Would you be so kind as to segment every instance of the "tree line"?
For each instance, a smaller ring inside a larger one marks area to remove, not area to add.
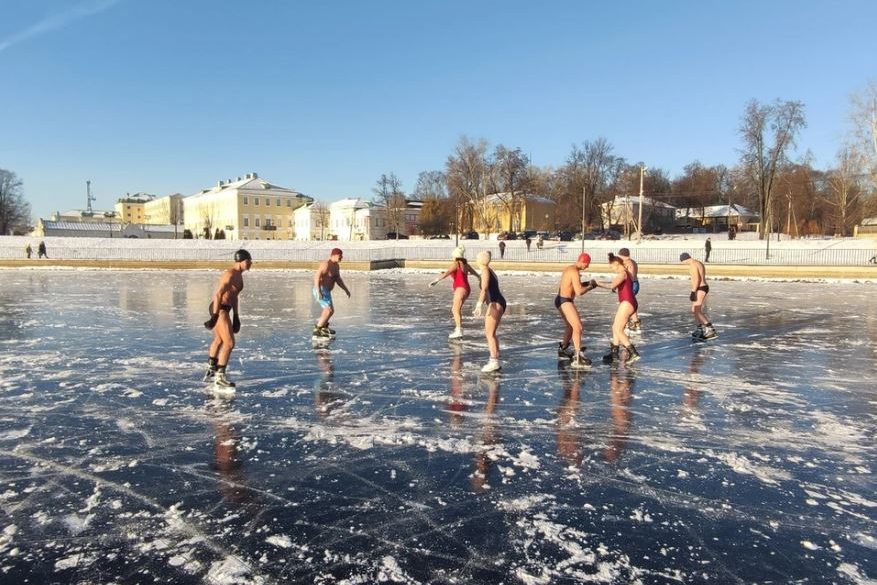
[[[562,166],[534,166],[523,150],[502,145],[491,146],[485,139],[461,138],[441,169],[421,172],[410,195],[423,202],[419,228],[426,235],[471,231],[479,216],[483,221],[497,204],[507,209],[505,230],[516,231],[513,212],[527,193],[549,198],[556,203],[558,230],[609,229],[600,206],[613,201],[616,196],[639,195],[641,182],[644,196],[681,208],[701,211],[709,205],[739,204],[758,213],[760,237],[775,231],[799,235],[848,235],[860,220],[877,214],[877,83],[870,83],[864,91],[852,97],[850,115],[853,131],[840,147],[834,165],[826,169],[815,169],[809,151],[795,161],[790,157],[801,131],[806,125],[805,108],[801,102],[778,100],[769,104],[751,100],[746,106],[738,128],[741,143],[739,160],[732,166],[706,165],[696,160],[685,166],[680,174],[671,178],[666,170],[631,161],[616,153],[612,143],[603,136],[572,146]],[[395,173],[383,174],[374,190],[377,203],[386,206],[392,218],[404,204],[405,194]]]

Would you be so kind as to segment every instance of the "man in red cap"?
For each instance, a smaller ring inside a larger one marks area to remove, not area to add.
[[[576,263],[565,268],[562,274],[558,293],[555,299],[555,305],[565,323],[565,330],[563,338],[558,347],[558,359],[572,359],[571,367],[582,369],[591,366],[591,360],[585,355],[581,340],[582,334],[582,323],[574,302],[575,295],[582,296],[597,286],[593,280],[586,284],[581,281],[580,271],[588,269],[591,259],[588,253],[582,252],[577,259]],[[569,350],[570,339],[572,340],[575,351],[572,355]]]
[[[321,262],[314,278],[313,296],[322,309],[321,315],[315,325],[313,332],[313,337],[329,338],[336,332],[328,327],[329,321],[334,313],[334,307],[331,293],[336,284],[350,297],[350,292],[341,278],[339,264],[343,257],[343,251],[338,248],[332,248],[329,259]]]

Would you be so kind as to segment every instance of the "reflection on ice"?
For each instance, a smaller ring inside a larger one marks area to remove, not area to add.
[[[640,298],[644,331],[637,345],[644,358],[634,365],[575,371],[555,359],[561,332],[553,303],[556,276],[503,274],[509,309],[503,321],[503,372],[491,377],[479,373],[488,353],[479,325],[466,314],[463,341],[448,343],[448,299],[427,292],[432,273],[344,273],[354,297],[337,299],[336,340],[314,346],[310,335],[316,308],[310,296],[310,273],[257,271],[249,274],[242,304],[247,317],[229,368],[240,385],[234,397],[221,399],[206,393],[200,378],[208,338],[200,324],[216,273],[6,271],[0,287],[0,493],[4,516],[0,545],[2,580],[10,582],[241,583],[322,582],[490,583],[865,582],[876,577],[874,529],[875,397],[869,377],[877,361],[877,302],[869,286],[713,282],[710,314],[722,337],[711,344],[691,344],[686,285],[677,280],[646,280]],[[592,360],[605,350],[615,301],[607,295],[587,295],[579,304]]]

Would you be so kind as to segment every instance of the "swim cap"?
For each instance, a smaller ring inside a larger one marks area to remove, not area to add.
[[[252,261],[251,254],[247,250],[241,249],[236,251],[234,255],[234,261],[237,262]]]
[[[628,248],[621,248],[618,253],[619,256],[628,257],[630,256],[630,252]]]
[[[492,255],[489,250],[485,250],[480,252],[477,256],[478,263],[485,266],[491,261]]]
[[[334,255],[342,256],[343,254],[342,250],[339,248],[333,248],[330,252],[330,256],[336,256]]]
[[[589,265],[591,261],[591,258],[589,254],[585,252],[583,252],[578,256],[577,263],[583,264],[587,264]]]
[[[681,254],[680,255],[679,259],[681,263],[691,258],[690,254],[686,252]]]
[[[463,246],[459,246],[454,248],[451,255],[453,259],[459,259],[464,257],[465,253],[465,249]]]

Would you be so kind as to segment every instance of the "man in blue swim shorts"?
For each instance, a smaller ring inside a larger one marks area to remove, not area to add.
[[[334,307],[331,293],[336,284],[350,297],[351,293],[341,278],[339,264],[343,257],[343,251],[338,248],[332,248],[329,259],[321,262],[314,278],[313,296],[320,306],[322,310],[321,314],[314,327],[313,336],[329,338],[336,332],[329,328],[329,321],[334,313]]]

